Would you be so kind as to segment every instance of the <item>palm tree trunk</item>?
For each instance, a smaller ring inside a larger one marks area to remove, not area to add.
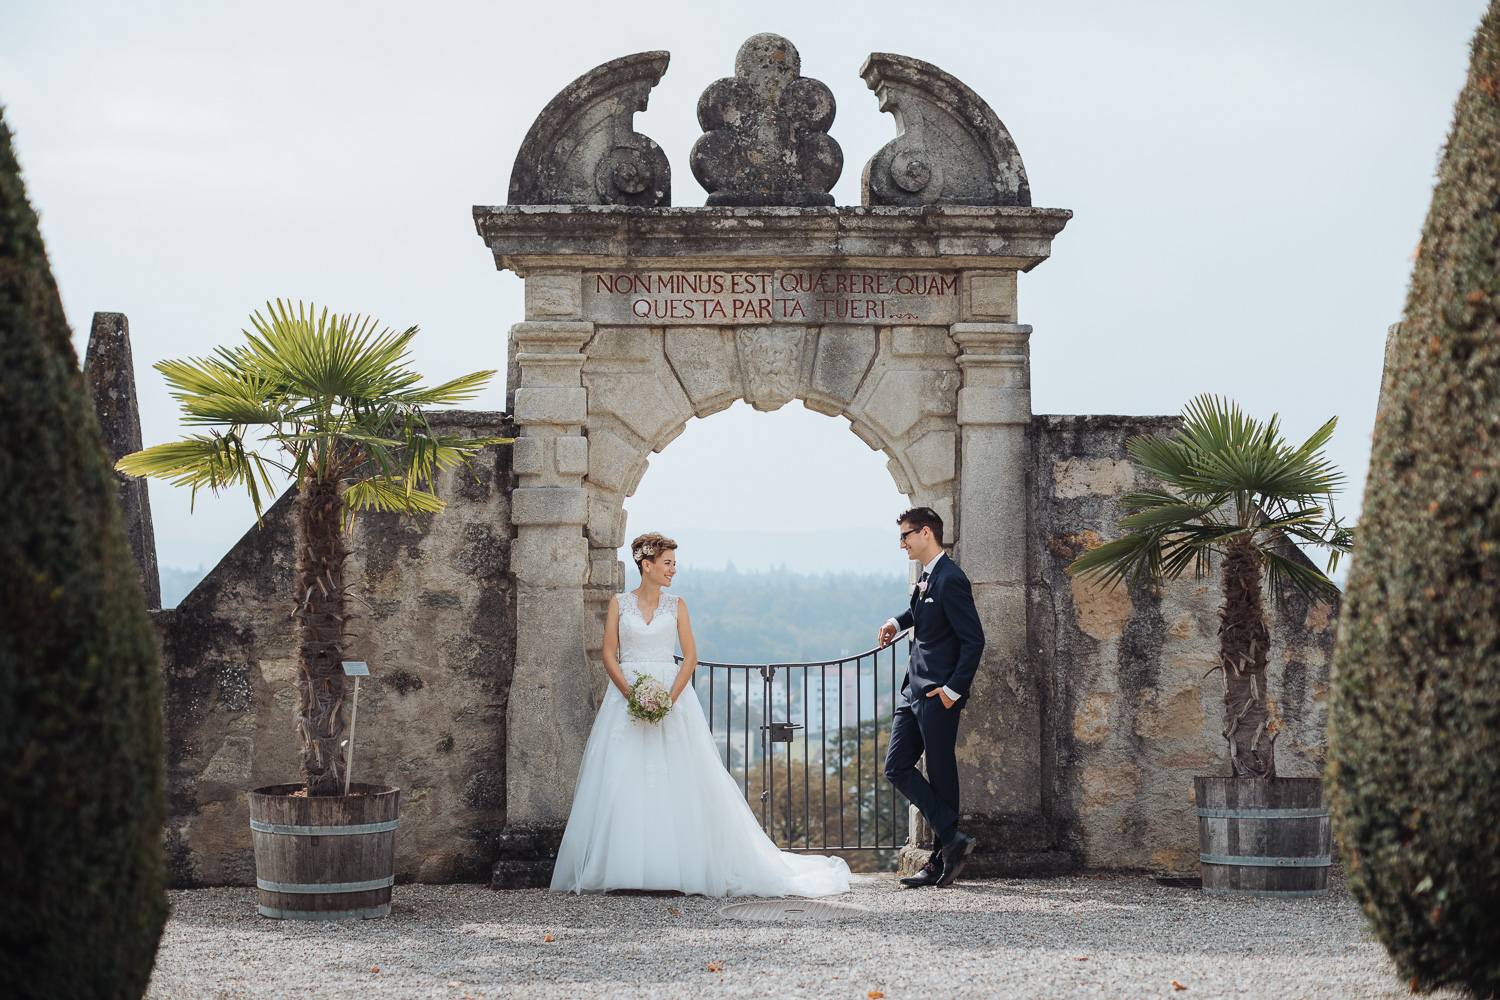
[[[342,524],[343,504],[341,482],[303,482],[294,505],[298,534],[298,553],[295,570],[297,606],[295,616],[300,638],[298,686],[299,704],[298,726],[303,746],[303,769],[309,795],[343,795],[344,757],[340,744],[345,730],[344,703],[345,678],[342,670],[347,616],[345,612],[344,562],[348,554]]]
[[[1243,778],[1275,778],[1274,739],[1280,727],[1266,689],[1266,673],[1269,638],[1262,598],[1260,553],[1249,538],[1232,542],[1226,553],[1223,569],[1224,602],[1220,610],[1221,665],[1226,679],[1224,736],[1228,742],[1233,776]]]

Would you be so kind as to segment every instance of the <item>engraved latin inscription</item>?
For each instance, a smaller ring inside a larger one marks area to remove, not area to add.
[[[584,314],[595,322],[611,324],[661,325],[880,323],[945,325],[958,320],[959,290],[958,275],[946,272],[811,269],[783,270],[584,272]]]

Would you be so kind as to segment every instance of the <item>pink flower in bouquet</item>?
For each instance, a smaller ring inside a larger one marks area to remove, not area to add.
[[[660,681],[653,676],[637,674],[635,682],[631,685],[631,694],[627,702],[627,712],[634,718],[652,724],[658,724],[671,710],[673,702],[669,689]]]

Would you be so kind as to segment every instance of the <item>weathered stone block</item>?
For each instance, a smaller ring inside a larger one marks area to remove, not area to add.
[[[581,271],[532,273],[525,278],[525,311],[528,319],[573,318],[580,316],[582,304]]]
[[[517,635],[515,670],[508,711],[510,722],[507,750],[507,827],[564,825],[569,813],[579,766],[593,719],[586,648],[583,590],[534,589],[522,584],[517,593],[518,621],[527,624]],[[581,585],[583,556],[580,556],[580,571],[574,582]]]
[[[1192,684],[1165,695],[1153,688],[1142,689],[1136,695],[1134,731],[1137,735],[1149,739],[1201,739],[1205,721],[1199,685]]]
[[[1100,642],[1120,637],[1133,612],[1133,606],[1130,589],[1123,585],[1109,587],[1073,575],[1069,580],[1076,624],[1081,631]]]
[[[891,347],[892,355],[898,357],[934,357],[938,358],[952,356],[958,354],[958,349],[945,328],[937,326],[895,326],[891,332]]]
[[[1014,271],[996,275],[972,275],[969,280],[970,305],[969,312],[977,318],[1014,322],[1017,315],[1017,280]]]
[[[518,388],[515,395],[515,419],[518,424],[527,425],[539,424],[580,425],[586,421],[588,411],[586,390],[582,388]]]
[[[1000,425],[1028,425],[1031,420],[1031,402],[1029,389],[1019,390],[1001,386],[967,386],[958,392],[958,422],[963,425],[985,424]]]
[[[589,557],[589,569],[588,584],[592,586],[613,587],[616,581],[617,574],[623,578],[623,565],[616,557],[614,549],[591,549]]]
[[[511,544],[511,568],[518,581],[533,586],[563,587],[582,586],[586,579],[588,547],[581,530],[568,530],[539,526],[523,527]]]
[[[665,334],[665,352],[698,416],[705,416],[726,408],[742,395],[732,337],[717,327],[669,327]]]
[[[545,448],[548,437],[519,437],[514,442],[512,463],[513,471],[520,475],[539,475],[545,473]]]
[[[553,439],[556,470],[559,474],[567,476],[581,476],[587,474],[589,467],[589,439],[579,436],[560,436]]]
[[[1107,691],[1089,693],[1075,709],[1072,731],[1075,739],[1084,744],[1096,744],[1104,742],[1111,729],[1111,710],[1118,697],[1115,693]]]
[[[1026,547],[1031,536],[1028,527],[1030,503],[1026,491],[1032,452],[1024,428],[1012,426],[965,427],[962,432],[963,566],[974,583],[1014,583],[1025,579]]]
[[[910,496],[915,492],[912,482],[900,460],[896,458],[890,458],[887,463],[887,468],[893,479],[899,492]]]
[[[580,371],[585,359],[583,355],[570,353],[557,354],[547,353],[517,353],[514,359],[516,363],[518,388],[522,386],[529,389],[544,388],[577,388],[581,386]]]
[[[832,325],[822,327],[818,334],[815,360],[806,405],[831,415],[842,412],[852,401],[868,370],[878,348],[878,337],[874,327]]]
[[[686,395],[669,370],[646,373],[614,373],[590,372],[585,370],[584,377],[594,412],[612,415],[640,438],[654,446],[655,442],[693,416],[693,409]]]
[[[610,431],[591,429],[589,436],[588,468],[587,473],[590,481],[613,491],[624,493],[632,479],[636,466],[642,462],[644,457],[637,449]]]
[[[584,524],[586,517],[587,492],[581,488],[563,487],[516,488],[512,500],[512,523],[519,525]]]
[[[1087,813],[1128,801],[1137,794],[1141,786],[1141,772],[1138,766],[1128,763],[1112,765],[1097,763],[1088,765],[1084,770],[1080,792],[1082,810]]]
[[[879,427],[892,440],[903,437],[923,416],[952,414],[954,410],[954,390],[958,387],[960,375],[957,371],[886,370],[880,377],[873,390],[861,394],[861,415]]]
[[[919,439],[906,450],[906,456],[919,481],[925,486],[932,486],[952,480],[955,474],[956,460],[956,435],[951,432],[930,432]]]
[[[592,545],[616,549],[625,544],[625,529],[627,514],[617,503],[605,499],[592,498],[589,503],[588,538]]]
[[[590,363],[602,361],[651,361],[660,357],[662,333],[660,329],[644,326],[600,326],[586,349]]]
[[[1135,487],[1136,479],[1135,467],[1128,460],[1105,457],[1092,459],[1070,458],[1052,464],[1053,493],[1057,498],[1072,499],[1090,495],[1117,496]]]
[[[594,333],[595,326],[593,322],[558,320],[518,322],[510,327],[510,339],[518,346],[520,354],[558,354],[577,355]]]

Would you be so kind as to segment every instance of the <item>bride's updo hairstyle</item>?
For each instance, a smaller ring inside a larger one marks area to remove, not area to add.
[[[674,550],[678,547],[675,541],[659,533],[649,532],[636,537],[631,544],[631,555],[639,571],[644,561],[655,561],[668,551]]]

